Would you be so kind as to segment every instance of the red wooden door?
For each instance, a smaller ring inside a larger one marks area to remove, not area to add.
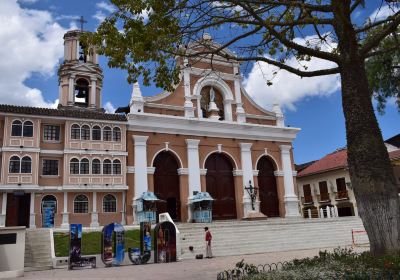
[[[30,209],[30,194],[23,194],[17,196],[11,193],[10,192],[7,196],[6,219],[6,226],[24,226],[29,227]]]
[[[275,169],[270,159],[266,157],[262,157],[259,161],[257,165],[257,169],[259,170],[258,179],[259,190],[260,208],[261,213],[262,213],[268,217],[278,217],[280,213],[279,212],[279,201],[276,182],[274,171]]]
[[[207,159],[205,166],[207,170],[206,179],[206,190],[214,200],[212,210],[213,219],[236,219],[237,215],[236,210],[235,189],[233,175],[233,167],[229,159],[222,154],[212,154]]]
[[[163,201],[157,203],[157,218],[159,213],[168,212],[172,219],[176,221],[180,221],[180,195],[179,178],[178,171],[179,166],[174,156],[169,152],[164,151],[158,154],[154,161],[155,172],[154,175],[154,192],[157,197]]]

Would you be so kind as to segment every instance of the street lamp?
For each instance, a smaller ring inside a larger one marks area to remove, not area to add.
[[[247,187],[245,186],[244,188],[248,193],[250,197],[252,206],[252,210],[255,211],[255,204],[257,197],[257,192],[258,188],[257,187],[253,187],[251,183],[251,180],[249,180],[249,187]]]

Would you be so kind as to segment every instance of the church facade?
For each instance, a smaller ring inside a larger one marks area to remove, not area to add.
[[[239,219],[257,216],[278,217],[299,217],[299,203],[295,187],[296,175],[294,170],[292,143],[300,129],[285,126],[283,114],[277,104],[272,111],[267,111],[256,104],[243,89],[238,61],[229,61],[219,56],[177,60],[181,66],[181,81],[172,92],[165,92],[149,97],[143,97],[138,84],[134,84],[129,106],[118,109],[116,114],[107,114],[101,107],[103,76],[95,49],[81,50],[79,40],[80,31],[70,31],[64,35],[65,49],[64,61],[59,70],[59,109],[53,109],[0,105],[1,180],[0,185],[0,226],[24,225],[30,227],[52,226],[67,227],[71,223],[81,223],[85,226],[95,227],[112,222],[127,224],[137,223],[137,199],[146,191],[152,192],[161,200],[157,204],[157,213],[168,212],[175,221],[191,222],[193,218],[190,198],[197,192],[208,192],[213,199],[213,219]],[[247,189],[252,186],[257,188],[257,200],[253,205]],[[209,47],[219,47],[206,35],[203,39]],[[54,213],[54,219],[49,221],[46,214],[50,207]],[[192,44],[188,47],[195,51],[200,45]]]

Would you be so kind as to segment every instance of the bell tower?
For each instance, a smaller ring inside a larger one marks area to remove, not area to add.
[[[59,108],[77,108],[104,111],[102,107],[101,94],[103,75],[102,69],[99,67],[98,60],[98,55],[94,47],[86,47],[79,40],[80,36],[86,32],[78,29],[77,30],[69,31],[64,35],[64,61],[61,65],[58,72],[59,78]]]

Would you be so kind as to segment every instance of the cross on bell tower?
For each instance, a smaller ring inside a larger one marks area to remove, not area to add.
[[[82,15],[79,20],[77,20],[80,24],[81,29],[80,29],[83,33],[83,25],[88,22],[86,20],[85,21],[83,16]]]

